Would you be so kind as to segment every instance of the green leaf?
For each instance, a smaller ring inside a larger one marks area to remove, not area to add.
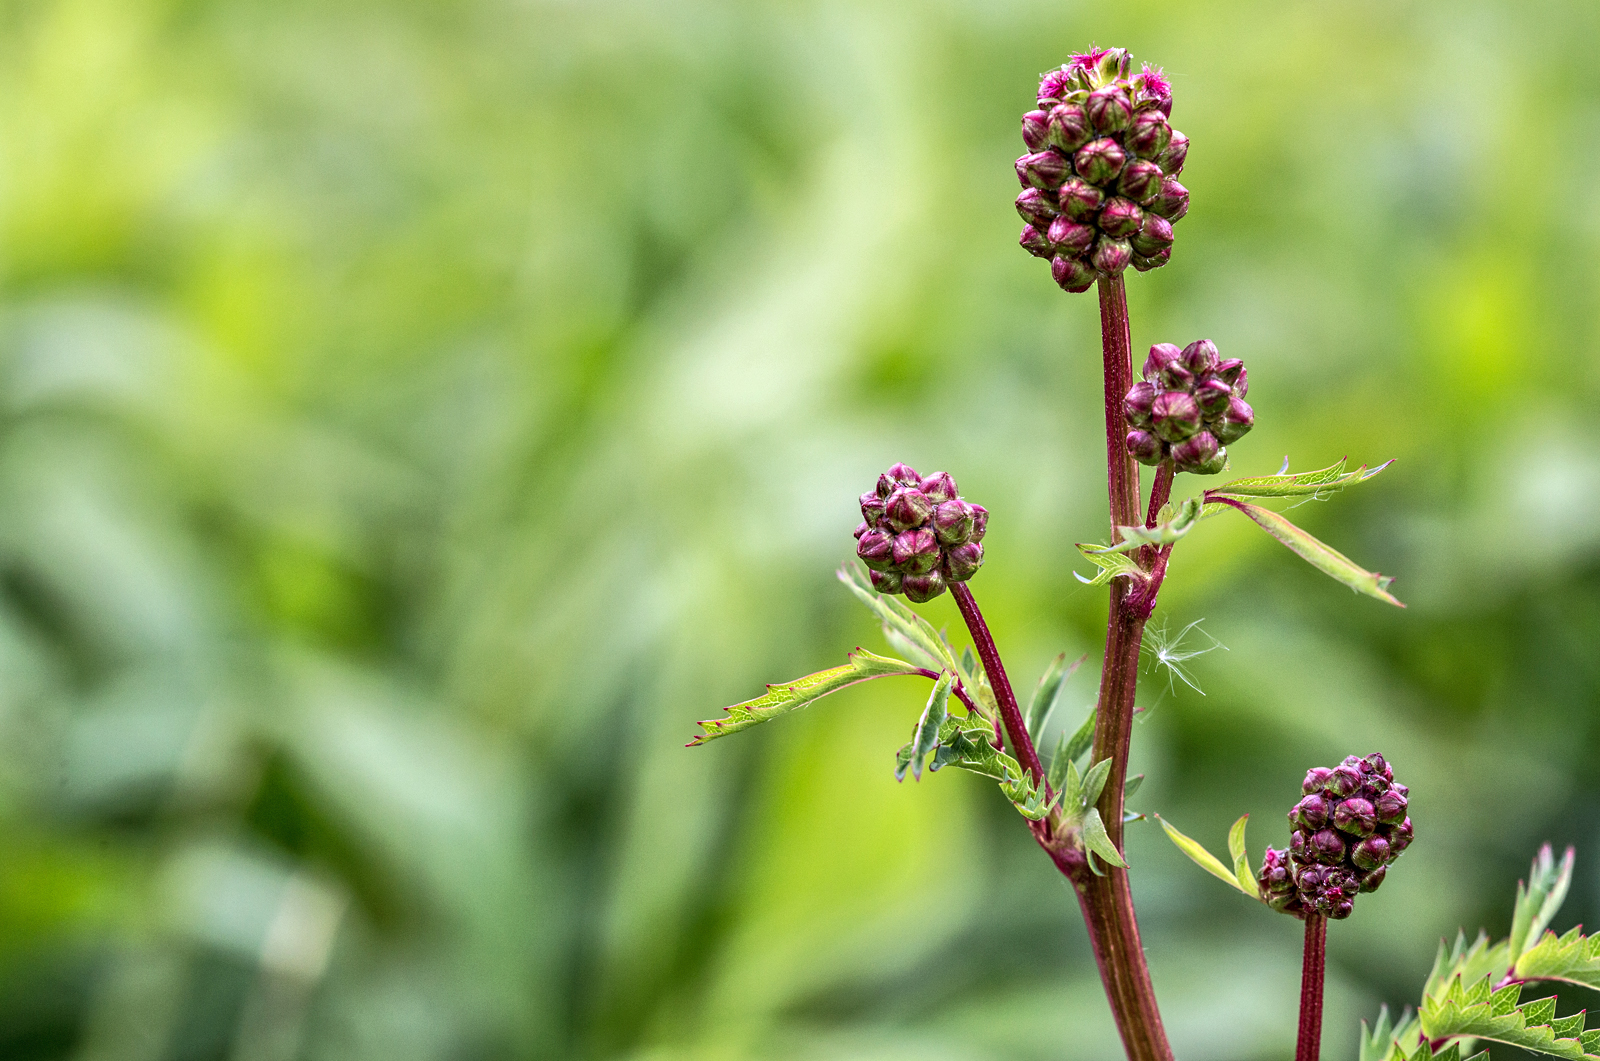
[[[1405,1056],[1405,1048],[1409,1043],[1414,1049],[1418,1042],[1419,1026],[1408,1007],[1403,1011],[1397,1025],[1391,1025],[1391,1017],[1387,1005],[1382,1005],[1377,1022],[1369,1029],[1366,1021],[1362,1020],[1359,1053],[1359,1061],[1394,1061]]]
[[[1072,758],[1065,753],[1071,741],[1071,737],[1063,732],[1058,739],[1056,750],[1051,757],[1047,777],[1047,781],[1053,791],[1061,791],[1069,769],[1075,769]]]
[[[1309,472],[1273,475],[1234,480],[1205,491],[1207,501],[1214,495],[1251,496],[1259,497],[1324,496],[1375,477],[1392,464],[1392,460],[1370,469],[1365,465],[1346,473],[1347,458],[1341,458],[1338,462],[1325,468]]]
[[[1014,760],[1010,760],[1007,779],[1000,784],[1002,791],[1024,817],[1032,821],[1042,821],[1058,802],[1050,798],[1045,786],[1034,779],[1033,775],[1023,770]]]
[[[1134,793],[1141,785],[1145,777],[1143,773],[1126,779],[1125,785],[1124,798],[1131,797]]]
[[[1258,890],[1253,882],[1248,888],[1243,885],[1237,875],[1196,841],[1178,831],[1167,821],[1156,814],[1157,819],[1168,836],[1190,859],[1207,872],[1254,899],[1260,899]]]
[[[726,708],[727,718],[701,721],[697,724],[705,731],[688,743],[692,747],[763,722],[805,706],[831,693],[866,680],[890,675],[919,673],[919,667],[901,660],[885,657],[858,648],[849,655],[847,664],[779,685],[769,685],[766,695]]]
[[[1100,569],[1092,579],[1087,579],[1074,572],[1074,576],[1085,585],[1093,586],[1104,585],[1116,578],[1125,577],[1141,582],[1148,578],[1146,574],[1133,559],[1120,553],[1106,551],[1109,547],[1096,546],[1077,542],[1077,547],[1082,555]]]
[[[1519,956],[1513,968],[1518,979],[1560,981],[1600,989],[1600,936],[1584,937],[1580,926],[1559,937],[1554,932],[1546,932],[1537,944]]]
[[[1320,570],[1356,591],[1401,607],[1406,606],[1386,591],[1393,578],[1365,570],[1340,553],[1293,524],[1280,514],[1256,505],[1234,501],[1230,505],[1243,513],[1298,555]]]
[[[1464,933],[1459,933],[1452,948],[1441,941],[1434,966],[1424,987],[1424,997],[1442,994],[1453,980],[1464,979],[1471,984],[1489,976],[1498,980],[1510,966],[1508,944],[1504,941],[1491,946],[1487,935],[1481,931],[1469,948],[1466,943]]]
[[[1112,842],[1097,809],[1090,809],[1084,816],[1081,826],[1081,835],[1086,849],[1113,866],[1126,869],[1127,864]],[[1091,869],[1098,873],[1091,857],[1090,862]]]
[[[890,641],[914,658],[921,657],[920,662],[928,669],[958,672],[958,664],[942,639],[927,621],[895,597],[877,594],[860,565],[845,564],[838,571],[838,578],[878,616]]]
[[[1103,790],[1111,768],[1112,761],[1109,757],[1092,766],[1083,777],[1080,802],[1085,809],[1096,804]]]
[[[929,699],[914,731],[911,746],[910,766],[914,779],[920,780],[925,761],[937,746],[939,733],[948,717],[948,703],[955,676],[944,672],[935,683]],[[904,769],[897,769],[897,779],[903,779]]]
[[[1016,760],[993,746],[994,729],[992,723],[979,714],[948,718],[940,731],[938,748],[930,768],[935,771],[947,765],[974,772],[1004,783],[1020,770]]]
[[[1561,906],[1568,892],[1575,856],[1574,848],[1568,847],[1558,867],[1554,859],[1552,849],[1548,844],[1543,846],[1533,862],[1527,883],[1519,882],[1509,943],[1511,960],[1516,961],[1533,941],[1537,940]]]
[[[1597,1056],[1592,1051],[1600,1041],[1600,1030],[1585,1032],[1583,1012],[1559,1020],[1555,1019],[1556,998],[1550,997],[1519,1005],[1521,984],[1513,983],[1495,991],[1489,976],[1468,985],[1457,975],[1439,994],[1425,995],[1419,1013],[1421,1032],[1431,1041],[1459,1038],[1485,1039],[1552,1056],[1579,1061]]]
[[[1080,726],[1073,734],[1064,749],[1065,756],[1070,760],[1075,761],[1088,751],[1092,745],[1096,719],[1096,709],[1091,709],[1088,715]]]
[[[1062,804],[1074,818],[1080,813],[1083,805],[1081,776],[1074,761],[1068,758],[1059,790]]]
[[[1065,664],[1065,653],[1061,653],[1051,662],[1035,690],[1025,714],[1025,725],[1031,739],[1037,743],[1048,724],[1053,711],[1061,699],[1067,682],[1088,656],[1081,657],[1070,665]]]
[[[1248,813],[1236,821],[1229,831],[1228,844],[1230,855],[1233,859],[1234,875],[1244,889],[1251,894],[1259,894],[1257,883],[1250,867],[1245,835],[1248,818]]]
[[[1203,506],[1200,498],[1188,498],[1174,514],[1168,517],[1169,506],[1163,509],[1161,515],[1165,519],[1152,529],[1141,526],[1119,526],[1118,530],[1121,540],[1113,545],[1089,547],[1097,554],[1125,553],[1144,545],[1164,545],[1176,542],[1190,531],[1201,516]]]

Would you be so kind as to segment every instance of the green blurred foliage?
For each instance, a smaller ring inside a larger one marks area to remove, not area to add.
[[[1293,518],[1362,562],[1397,576],[1405,613],[1350,594],[1231,516],[1211,520],[1181,545],[1157,621],[1195,621],[1228,647],[1193,662],[1204,696],[1149,678],[1134,765],[1151,776],[1134,801],[1216,848],[1237,813],[1254,813],[1254,847],[1279,842],[1304,768],[1381,748],[1412,787],[1419,839],[1383,890],[1332,932],[1328,1057],[1354,1057],[1357,1017],[1416,997],[1440,935],[1509,923],[1511,888],[1541,839],[1580,845],[1578,885],[1556,928],[1600,914],[1600,599],[1599,208],[1581,189],[1600,161],[1600,8],[1577,0],[1303,3],[852,3],[29,0],[0,7],[0,1057],[88,1061],[515,1058],[1113,1058],[1119,1053],[1071,896],[990,784],[946,773],[897,786],[891,767],[927,692],[907,682],[866,685],[738,739],[687,752],[694,719],[880,641],[831,572],[849,550],[854,496],[894,459],[951,471],[993,514],[988,564],[974,585],[1021,687],[1058,651],[1097,653],[1105,599],[1075,583],[1073,543],[1105,531],[1094,300],[1063,296],[1013,241],[1017,123],[1038,73],[1093,40],[1124,45],[1172,72],[1194,203],[1168,268],[1130,280],[1135,346],[1207,336],[1250,364],[1259,428],[1233,450],[1239,472],[1399,458],[1381,479]],[[1282,1057],[1294,1032],[1299,932],[1199,873],[1147,823],[1128,838],[1145,939],[1172,1034],[1184,1059]],[[1087,666],[1058,725],[1075,725],[1094,692]],[[959,628],[948,597],[924,611]]]

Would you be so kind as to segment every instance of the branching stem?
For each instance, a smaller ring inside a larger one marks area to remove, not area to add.
[[[952,582],[951,591],[971,635],[999,707],[1001,720],[1017,760],[1038,781],[1043,781],[1045,772],[1028,732],[996,646],[975,600],[965,582]]]

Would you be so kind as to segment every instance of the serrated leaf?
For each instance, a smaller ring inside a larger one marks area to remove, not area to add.
[[[1062,698],[1067,682],[1087,657],[1081,657],[1070,665],[1065,664],[1066,656],[1063,652],[1052,661],[1036,687],[1025,714],[1025,725],[1031,739],[1037,743],[1045,729],[1054,710]]]
[[[936,770],[948,765],[983,775],[1004,783],[1020,768],[1011,756],[994,747],[992,742],[994,733],[992,724],[980,714],[948,718],[939,733],[939,745],[931,769]]]
[[[1096,804],[1103,790],[1111,768],[1112,760],[1108,757],[1090,768],[1083,778],[1080,800],[1081,806],[1087,808]]]
[[[1440,995],[1453,980],[1461,979],[1474,983],[1486,977],[1499,979],[1510,966],[1508,946],[1505,941],[1491,945],[1486,934],[1480,932],[1470,947],[1466,943],[1464,933],[1459,933],[1452,947],[1441,941],[1434,966],[1424,987],[1424,997]]]
[[[1407,1048],[1415,1050],[1419,1042],[1419,1024],[1408,1007],[1404,1010],[1397,1024],[1392,1026],[1388,1006],[1380,1006],[1379,1018],[1372,1028],[1363,1020],[1360,1044],[1359,1061],[1395,1061],[1406,1057]]]
[[[1583,937],[1580,926],[1559,937],[1554,932],[1546,932],[1536,945],[1525,951],[1516,961],[1513,972],[1519,979],[1532,980],[1560,981],[1600,989],[1600,936]]]
[[[1169,839],[1193,861],[1204,870],[1238,890],[1259,901],[1259,891],[1253,884],[1247,888],[1243,886],[1235,873],[1197,842],[1179,831],[1159,815],[1155,815]]]
[[[1164,545],[1176,542],[1190,531],[1201,516],[1203,505],[1201,498],[1189,498],[1173,513],[1170,505],[1163,508],[1156,526],[1151,528],[1140,526],[1118,526],[1118,533],[1121,540],[1111,545],[1089,547],[1097,554],[1125,553],[1145,545]]]
[[[1001,786],[1002,791],[1024,817],[1032,821],[1042,821],[1058,802],[1050,797],[1044,785],[1035,780],[1032,774],[1025,771],[1012,759],[1009,765],[1012,769]]]
[[[1081,833],[1086,850],[1097,856],[1113,866],[1126,869],[1127,864],[1110,839],[1098,810],[1090,808],[1084,817],[1081,826]],[[1099,873],[1091,857],[1090,862],[1091,869]]]
[[[1097,709],[1091,709],[1088,715],[1065,746],[1064,753],[1066,757],[1074,762],[1090,749],[1092,745],[1097,713]]]
[[[944,672],[935,683],[929,699],[913,733],[910,767],[914,779],[920,780],[925,761],[938,744],[939,732],[948,717],[948,703],[955,676]],[[903,771],[897,770],[897,778],[903,779]]]
[[[827,695],[863,681],[890,675],[919,673],[920,667],[902,660],[880,656],[859,648],[849,655],[847,664],[778,685],[769,685],[767,693],[755,699],[726,707],[727,718],[699,721],[704,733],[689,741],[690,748],[711,740],[758,724],[805,706]]]
[[[912,762],[913,744],[909,742],[897,751],[894,774],[897,781],[902,781]]]
[[[1255,877],[1251,869],[1245,839],[1246,828],[1249,815],[1245,814],[1230,828],[1228,839],[1229,852],[1233,860],[1234,875],[1244,889],[1250,894],[1259,894]]]
[[[1330,494],[1375,477],[1392,464],[1392,460],[1371,469],[1364,465],[1352,471],[1346,471],[1347,459],[1342,457],[1338,462],[1325,468],[1308,472],[1237,479],[1206,491],[1207,499],[1214,495],[1281,497]]]
[[[1091,580],[1074,571],[1074,576],[1082,583],[1089,586],[1106,585],[1115,578],[1126,577],[1142,583],[1147,577],[1146,572],[1131,558],[1121,553],[1104,551],[1109,547],[1077,543],[1077,547],[1082,555],[1100,569]]]
[[[1561,1020],[1554,1019],[1556,999],[1551,997],[1517,1005],[1522,985],[1514,983],[1495,991],[1488,976],[1468,986],[1459,976],[1449,982],[1440,994],[1425,996],[1419,1012],[1421,1032],[1431,1041],[1461,1038],[1485,1039],[1552,1056],[1580,1061],[1597,1056],[1586,1052],[1583,1040],[1583,1013]]]
[[[1229,505],[1244,514],[1291,550],[1319,570],[1356,591],[1400,607],[1406,606],[1386,591],[1393,579],[1361,568],[1348,558],[1292,523],[1280,514],[1260,506],[1230,500]]]
[[[1509,943],[1511,960],[1515,961],[1544,931],[1563,903],[1569,889],[1575,856],[1574,848],[1568,847],[1559,865],[1554,860],[1552,848],[1547,844],[1542,846],[1532,865],[1527,882],[1519,882]]]
[[[907,654],[921,655],[927,669],[956,672],[959,666],[943,640],[929,623],[897,598],[876,593],[860,565],[848,564],[839,567],[838,578],[878,617],[891,641],[903,646],[910,645]]]

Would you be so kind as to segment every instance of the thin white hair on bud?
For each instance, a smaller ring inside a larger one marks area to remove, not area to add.
[[[1186,665],[1189,661],[1217,649],[1228,650],[1222,643],[1200,628],[1204,618],[1195,620],[1173,633],[1164,619],[1159,626],[1147,627],[1141,649],[1141,654],[1151,669],[1167,671],[1168,692],[1175,695],[1176,685],[1180,681],[1202,696],[1206,695],[1197,683]],[[1198,638],[1204,638],[1209,644],[1197,645]]]

